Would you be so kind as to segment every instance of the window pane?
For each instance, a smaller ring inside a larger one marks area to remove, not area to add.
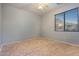
[[[78,31],[78,26],[77,28],[78,24],[78,20],[77,13],[77,9],[72,9],[74,10],[67,11],[65,14],[65,31]]]
[[[62,14],[57,14],[56,17],[56,31],[64,31],[64,13],[60,13]]]

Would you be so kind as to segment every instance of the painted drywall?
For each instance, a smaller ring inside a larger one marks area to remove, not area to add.
[[[57,32],[53,29],[55,29],[54,25],[55,27],[55,14],[63,12],[74,8],[79,7],[79,4],[68,4],[60,8],[59,6],[59,9],[57,9],[53,11],[53,10],[48,14],[45,15],[42,20],[42,30],[41,28],[42,32],[41,31],[42,35],[42,36],[47,37],[54,39],[55,39],[66,42],[75,44],[79,44],[79,32]]]
[[[34,37],[36,37],[40,35],[40,16],[36,15],[33,13],[29,12],[26,10],[19,9],[12,6],[6,4],[2,4],[2,11],[3,9],[2,14],[3,18],[2,16],[3,24],[3,38],[2,43],[4,44],[5,42],[5,44],[13,42],[24,39],[28,39]]]
[[[2,33],[1,29],[2,31],[1,27],[2,29],[2,24],[1,19],[2,21],[1,14],[2,14],[1,11],[1,3],[0,5],[0,43],[1,45],[2,37]]]

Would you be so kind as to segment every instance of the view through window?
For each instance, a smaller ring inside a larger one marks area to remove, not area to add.
[[[74,8],[76,9],[72,9],[65,12],[61,13],[55,15],[55,30],[58,31],[66,31],[75,32],[79,31],[79,26],[78,28],[79,23],[78,20],[79,22],[78,17],[78,8]]]

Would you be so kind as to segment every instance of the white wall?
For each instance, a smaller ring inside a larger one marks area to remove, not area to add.
[[[1,27],[2,29],[2,24],[1,19],[2,21],[1,14],[1,3],[0,6],[0,44],[2,40],[2,32],[1,29],[2,31]]]
[[[9,42],[10,43],[18,40],[25,39],[26,37],[26,39],[38,36],[40,35],[40,16],[38,16],[33,13],[31,13],[27,11],[18,9],[18,8],[13,7],[6,4],[3,4],[2,6],[2,10],[3,14],[2,12],[3,20],[2,18],[3,22],[3,38],[2,43],[4,44],[5,42],[5,44]]]
[[[42,35],[43,36],[48,37],[54,39],[54,38],[58,40],[70,43],[79,44],[79,32],[55,32],[54,28],[55,29],[54,25],[55,27],[55,22],[54,24],[55,19],[54,15],[58,13],[60,13],[74,8],[79,7],[79,4],[69,4],[67,5],[60,8],[59,6],[59,9],[54,10],[56,11],[52,11],[48,14],[43,17],[42,22],[42,33],[41,31]]]

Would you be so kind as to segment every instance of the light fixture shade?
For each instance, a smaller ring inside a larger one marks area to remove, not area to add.
[[[45,9],[49,6],[48,5],[47,3],[36,3],[38,4],[33,4],[33,8],[40,9],[40,10]]]

